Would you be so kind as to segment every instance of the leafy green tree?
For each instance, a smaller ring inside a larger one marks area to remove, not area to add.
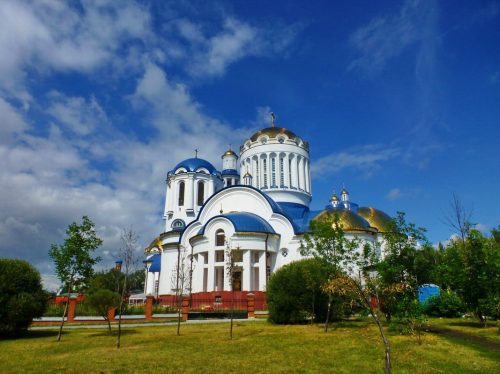
[[[328,296],[323,292],[322,287],[328,279],[327,271],[319,260],[312,258],[292,262],[282,267],[273,273],[269,279],[267,290],[267,300],[269,312],[269,320],[274,323],[281,324],[286,324],[301,323],[309,319],[318,321],[323,320],[326,316],[326,307]]]
[[[354,259],[358,254],[356,250],[358,246],[357,240],[350,240],[346,238],[338,214],[327,213],[316,220],[311,221],[310,225],[309,232],[304,235],[304,240],[301,251],[302,255],[311,256],[315,258],[322,263],[327,273],[328,278],[334,278],[344,272],[346,268],[352,264]],[[328,298],[326,319],[325,322],[325,331],[327,333],[331,306],[335,296],[331,293]]]
[[[391,226],[391,230],[383,234],[385,243],[386,253],[385,259],[378,264],[378,269],[384,295],[387,299],[385,305],[385,311],[388,322],[394,314],[401,320],[406,322],[409,330],[419,332],[417,324],[421,315],[421,310],[418,306],[417,295],[420,282],[418,278],[419,273],[417,271],[418,257],[417,253],[422,244],[427,245],[427,240],[425,236],[425,229],[416,227],[413,223],[407,223],[403,212],[398,212],[396,217],[392,219]],[[397,296],[390,296],[396,292]],[[394,303],[387,301],[394,300]]]
[[[58,341],[61,340],[62,331],[71,293],[74,291],[75,287],[86,286],[93,273],[93,267],[101,258],[92,256],[93,252],[102,244],[102,239],[97,236],[94,224],[88,216],[83,216],[81,225],[75,222],[71,223],[66,231],[66,238],[62,245],[52,245],[49,254],[55,263],[57,276],[63,285],[68,291],[67,297],[58,335]]]
[[[120,301],[120,294],[114,291],[107,289],[98,289],[96,290],[92,290],[87,297],[86,300],[90,306],[98,312],[108,323],[108,329],[111,334],[111,325],[108,313],[111,308],[118,308]]]
[[[493,234],[491,238],[486,237],[477,230],[470,230],[466,238],[464,243],[456,241],[452,243],[452,246],[458,246],[461,253],[462,264],[460,280],[462,281],[461,287],[457,291],[462,297],[469,310],[473,311],[479,319],[481,324],[485,327],[486,323],[485,315],[489,305],[494,305],[495,302],[491,303],[492,300],[499,300],[500,284],[500,242],[495,238],[499,235]]]
[[[48,295],[43,289],[39,272],[31,265],[26,261],[14,259],[0,259],[0,336],[17,336],[28,328],[34,318],[41,317],[47,308]]]

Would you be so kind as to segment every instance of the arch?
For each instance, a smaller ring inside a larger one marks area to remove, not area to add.
[[[177,219],[172,222],[171,227],[174,230],[182,230],[185,226],[185,222],[181,219]]]
[[[218,246],[224,246],[225,244],[225,234],[224,230],[220,229],[218,229],[215,234],[215,245]]]
[[[197,205],[199,206],[203,205],[204,201],[204,190],[205,185],[203,181],[199,181],[198,183],[197,194]]]
[[[185,189],[185,185],[184,181],[180,181],[179,183],[178,192],[178,206],[184,206]]]

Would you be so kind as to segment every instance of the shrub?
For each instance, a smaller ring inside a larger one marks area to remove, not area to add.
[[[439,317],[446,317],[451,318],[460,317],[465,311],[465,307],[463,302],[459,296],[452,291],[444,291],[438,296],[434,296],[428,299],[424,305],[424,313],[430,316]]]
[[[321,285],[327,280],[327,273],[318,260],[312,259],[304,259],[284,266],[278,270],[270,277],[267,289],[267,298],[269,313],[269,320],[274,323],[284,324],[293,323],[300,323],[312,318],[323,321],[326,316],[327,296],[321,291]]]
[[[31,265],[27,262],[22,260],[6,259],[0,259],[0,336],[16,336],[27,329],[33,319],[42,316],[46,308],[48,300],[48,295],[43,289],[39,272]]]

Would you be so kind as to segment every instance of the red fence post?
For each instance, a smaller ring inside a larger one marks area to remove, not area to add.
[[[153,305],[154,297],[152,296],[147,296],[146,301],[145,312],[145,316],[146,320],[152,320],[153,312]]]
[[[190,299],[189,296],[184,296],[182,299],[182,311],[181,309],[182,316],[182,320],[187,322],[189,310],[189,303]]]
[[[109,307],[108,310],[107,319],[108,317],[109,322],[114,322],[115,320],[115,312],[116,308],[114,307]]]
[[[255,318],[255,313],[254,315],[255,309],[255,295],[251,292],[247,294],[247,306],[248,318]]]
[[[70,322],[74,322],[75,314],[76,310],[77,300],[76,298],[70,296],[67,314],[67,321]]]

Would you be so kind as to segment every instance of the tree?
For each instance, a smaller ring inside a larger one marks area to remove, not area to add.
[[[274,323],[281,324],[285,324],[302,323],[310,318],[312,322],[322,320],[326,317],[326,308],[328,297],[324,292],[322,287],[328,279],[326,270],[320,261],[314,258],[310,258],[292,262],[282,267],[273,273],[269,280],[267,288],[267,299],[269,311],[269,320]]]
[[[128,281],[130,275],[134,270],[139,260],[139,256],[137,254],[137,247],[138,237],[133,228],[123,229],[121,236],[122,246],[119,251],[120,256],[123,262],[122,265],[122,270],[123,276],[121,284],[121,291],[120,300],[118,308],[119,315],[118,324],[117,344],[117,348],[120,348],[121,340],[121,326],[124,303],[129,285]]]
[[[444,222],[458,235],[463,243],[472,227],[471,220],[473,211],[464,206],[463,202],[457,194],[453,193],[449,205],[449,210],[444,219]]]
[[[41,317],[46,309],[48,299],[48,295],[43,289],[39,272],[31,265],[26,261],[14,259],[0,259],[0,336],[17,336],[28,328],[34,318]]]
[[[64,310],[62,317],[58,335],[58,341],[61,340],[62,331],[64,323],[64,319],[67,312],[70,296],[76,286],[85,286],[90,278],[93,274],[93,266],[101,259],[98,257],[92,257],[93,252],[102,244],[103,240],[96,235],[94,223],[87,216],[83,216],[82,221],[80,225],[75,222],[71,223],[66,231],[66,238],[63,245],[52,245],[49,254],[56,266],[56,273],[59,279],[68,292]]]
[[[352,262],[354,256],[356,256],[356,249],[359,243],[354,239],[349,241],[345,236],[338,214],[327,213],[319,219],[311,221],[310,226],[310,231],[304,235],[301,253],[306,256],[312,256],[317,259],[322,263],[326,270],[328,278],[334,278],[338,275],[344,272],[347,264]],[[333,294],[330,294],[328,299],[325,326],[325,331],[327,333],[331,306],[333,299]]]
[[[486,326],[485,311],[491,308],[486,306],[498,304],[500,300],[499,294],[500,286],[500,244],[494,233],[491,238],[486,237],[477,230],[470,230],[464,242],[456,241],[452,242],[450,246],[457,246],[460,253],[461,265],[459,272],[459,278],[461,282],[457,292],[461,296],[469,310],[473,312],[478,318],[482,326]]]
[[[390,303],[385,303],[387,320],[391,322],[391,317],[394,313],[401,319],[407,321],[409,330],[413,331],[416,323],[420,314],[416,304],[418,304],[417,297],[419,281],[417,277],[417,270],[416,266],[417,250],[421,245],[421,243],[427,243],[425,235],[425,229],[416,227],[414,223],[407,223],[403,212],[398,212],[396,217],[392,219],[391,226],[391,230],[383,234],[385,242],[386,254],[384,260],[379,263],[377,267],[380,275],[383,291],[388,300],[391,299],[391,292],[398,295],[392,298],[397,301],[394,304]]]
[[[111,334],[111,325],[108,313],[109,313],[110,308],[117,308],[120,303],[120,294],[114,291],[107,289],[97,289],[90,292],[86,300],[92,308],[94,308],[108,323],[108,329]]]
[[[185,294],[191,290],[191,266],[190,257],[185,247],[181,247],[179,244],[178,249],[178,256],[177,263],[173,270],[171,279],[172,289],[174,289],[176,293],[176,302],[178,315],[177,322],[177,335],[180,336],[181,309],[182,305],[182,298]],[[157,245],[161,248],[161,244]]]

